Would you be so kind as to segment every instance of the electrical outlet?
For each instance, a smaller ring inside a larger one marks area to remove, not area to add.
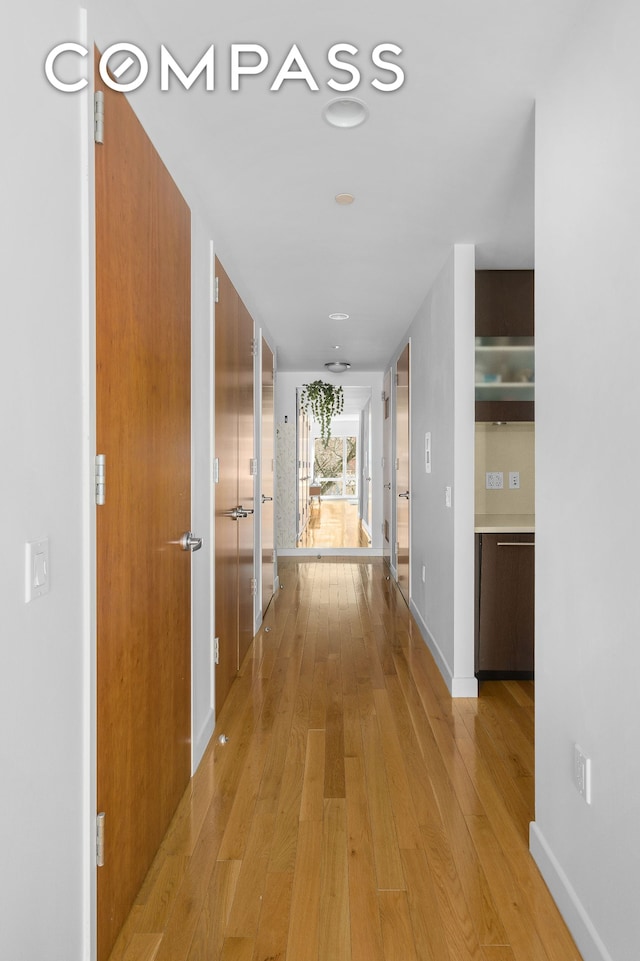
[[[574,780],[579,793],[583,796],[587,804],[591,804],[591,759],[585,755],[579,745],[574,744]]]
[[[509,489],[515,490],[520,488],[520,475],[518,471],[509,471]]]
[[[504,472],[499,471],[495,472],[486,472],[486,490],[492,490],[503,489],[504,484],[503,473]]]

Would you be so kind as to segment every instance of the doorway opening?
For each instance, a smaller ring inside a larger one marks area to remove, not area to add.
[[[298,407],[297,428],[298,465],[297,514],[298,522],[296,544],[297,548],[342,549],[371,548],[372,489],[371,476],[371,388],[344,387],[344,411],[332,419],[330,438],[322,439],[320,425]]]

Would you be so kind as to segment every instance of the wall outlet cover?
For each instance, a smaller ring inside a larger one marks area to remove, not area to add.
[[[503,471],[495,471],[493,472],[486,472],[486,478],[485,485],[487,490],[494,490],[503,489],[504,484]]]

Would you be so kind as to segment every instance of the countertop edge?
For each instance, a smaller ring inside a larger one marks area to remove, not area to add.
[[[503,515],[499,514],[493,515],[481,514],[475,516],[475,533],[535,533],[535,515]]]

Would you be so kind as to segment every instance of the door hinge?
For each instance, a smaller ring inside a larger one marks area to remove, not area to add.
[[[277,553],[275,549],[273,550],[272,551],[272,561],[275,565],[277,558]]]
[[[94,98],[94,141],[101,144],[104,143],[104,91],[96,91]]]
[[[213,483],[215,484],[219,483],[219,458],[215,457],[213,464]]]
[[[219,300],[219,278],[216,276],[214,280],[214,303],[218,304]]]
[[[252,596],[256,596],[257,594],[257,579],[252,577],[251,582],[251,592]]]
[[[104,866],[105,825],[105,812],[100,812],[96,818],[96,863],[98,867]]]
[[[106,494],[106,455],[102,454],[95,457],[95,499],[97,507],[105,504]]]
[[[213,641],[213,661],[215,665],[219,665],[219,638],[214,636]]]
[[[395,468],[397,472],[400,468],[400,462],[399,458],[396,458],[396,461]]]
[[[251,344],[251,349],[253,358],[254,357],[256,357],[258,353],[258,344],[257,339],[253,338]]]
[[[386,395],[384,390],[382,390],[381,393],[381,400],[384,402],[386,398]]]
[[[250,458],[250,476],[257,476],[258,470],[258,458]]]

